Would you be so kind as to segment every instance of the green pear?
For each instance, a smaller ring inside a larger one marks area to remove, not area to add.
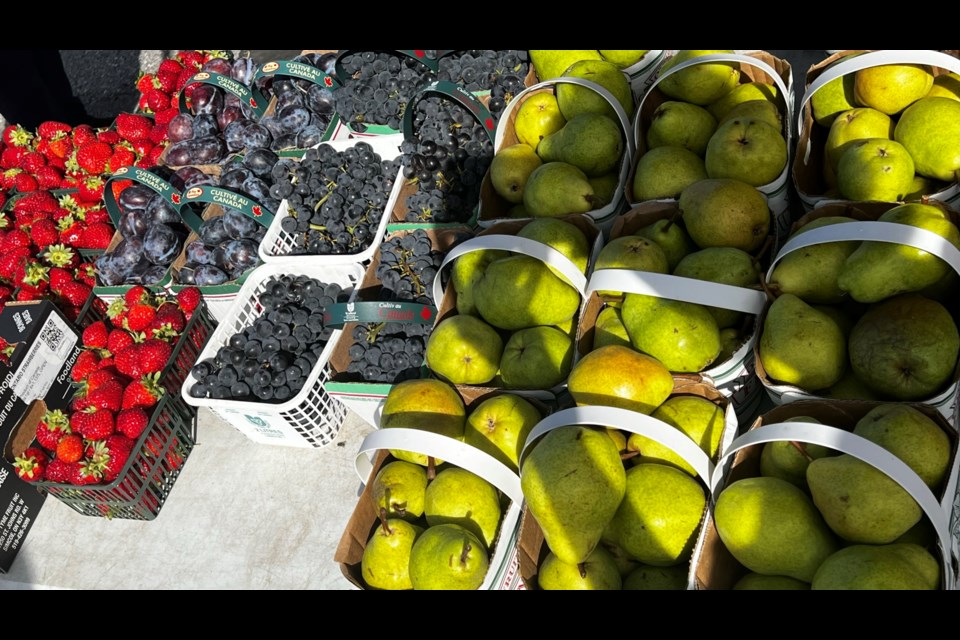
[[[714,517],[717,533],[734,558],[751,571],[762,574],[787,576],[809,583],[822,562],[838,548],[837,541],[811,500],[802,490],[782,479],[770,477],[754,477],[736,481],[722,490],[716,500]]]
[[[834,121],[841,113],[856,108],[858,104],[854,95],[854,88],[855,74],[850,73],[836,78],[825,84],[811,97],[810,102],[816,123],[824,127],[830,127]]]
[[[622,236],[611,240],[601,249],[594,266],[594,273],[598,270],[615,268],[664,274],[668,272],[668,264],[666,256],[662,248],[654,241],[638,236]],[[619,296],[622,292],[605,290],[597,292],[604,296]]]
[[[540,588],[544,590],[620,590],[622,585],[621,577],[612,555],[601,546],[597,546],[582,563],[572,564],[561,561],[553,552],[548,554],[539,568],[537,578]]]
[[[718,125],[734,119],[750,119],[768,124],[777,130],[781,130],[782,126],[782,116],[776,104],[765,100],[753,100],[740,103],[730,109],[722,119],[718,121]]]
[[[820,458],[832,454],[831,450],[820,445],[794,441],[773,441],[764,444],[761,451],[760,466],[760,472],[762,476],[779,478],[787,481],[801,489],[807,491],[806,470],[811,460]],[[809,422],[821,424],[819,420],[808,416],[799,416],[788,419],[784,422]]]
[[[743,344],[745,340],[738,329],[733,327],[720,330],[720,334],[721,350],[715,362],[719,364],[724,363],[731,359],[736,352]]]
[[[912,186],[915,169],[914,163],[908,151],[900,144],[893,140],[875,138],[853,141],[840,157],[836,173],[838,189],[845,198],[856,201],[902,201]]]
[[[678,146],[661,146],[648,151],[638,160],[632,184],[633,200],[638,202],[648,200],[677,198],[686,187],[708,177],[703,160],[693,152]]]
[[[573,343],[569,335],[552,326],[537,326],[515,331],[509,338],[504,348],[500,366],[500,371],[503,387],[509,389],[550,389],[564,382],[569,375],[574,351]]]
[[[485,545],[487,550],[491,549],[496,538],[501,516],[500,498],[497,489],[487,481],[468,470],[456,467],[447,467],[438,473],[426,488],[424,503],[424,512],[428,525],[432,527],[441,524],[458,524],[476,535]]]
[[[601,539],[601,543],[597,548],[601,548],[608,552],[613,559],[620,576],[624,577],[630,573],[638,567],[639,563],[614,542],[609,542],[606,538],[607,531]],[[607,429],[608,434],[617,430],[611,429]]]
[[[553,325],[567,321],[578,312],[580,304],[580,295],[578,291],[553,274],[546,264],[535,258],[519,254],[498,260],[490,264],[474,288],[476,307],[484,319],[498,329],[514,330],[541,325]]]
[[[540,526],[549,549],[563,562],[574,565],[587,561],[599,542],[603,532],[617,511],[626,491],[626,476],[617,446],[604,432],[581,426],[570,425],[549,431],[533,448],[526,458],[521,469],[521,486],[527,507]]]
[[[960,101],[960,75],[952,72],[939,75],[934,78],[933,86],[925,97],[943,97],[953,100]]]
[[[649,50],[597,50],[603,59],[616,65],[623,70],[637,63],[645,57]]]
[[[540,82],[562,76],[569,67],[580,60],[601,60],[603,56],[596,50],[529,50],[530,59]]]
[[[841,329],[831,317],[807,304],[794,295],[784,294],[775,299],[768,309],[759,341],[759,358],[768,376],[775,381],[796,386],[809,391],[824,389],[836,383],[843,375],[847,361],[846,339]]]
[[[505,251],[488,249],[469,252],[460,256],[455,260],[451,270],[451,279],[456,295],[456,306],[459,314],[479,315],[474,302],[473,287],[482,276],[485,269],[492,261],[511,255]]]
[[[893,544],[900,543],[910,543],[925,547],[931,548],[935,545],[936,533],[929,518],[921,518],[921,520],[909,530],[895,540]]]
[[[851,109],[840,114],[836,117],[831,125],[827,138],[824,144],[825,170],[829,167],[829,171],[826,175],[828,184],[835,185],[835,178],[840,158],[853,142],[860,140],[873,139],[894,139],[895,124],[889,116],[874,109],[864,107]]]
[[[602,60],[581,60],[569,66],[563,73],[564,77],[580,78],[596,83],[611,93],[630,119],[633,114],[633,94],[626,76],[615,63]],[[556,88],[557,99],[561,112],[568,121],[582,114],[599,114],[617,121],[616,111],[605,98],[590,88],[561,82]]]
[[[834,399],[867,400],[880,400],[881,398],[856,375],[852,368],[848,368],[844,375],[839,381],[822,392],[823,397]]]
[[[589,242],[583,232],[573,224],[562,220],[550,218],[544,218],[531,221],[515,234],[520,237],[536,240],[557,250],[571,261],[585,275],[590,252]],[[563,277],[559,271],[551,267],[551,271],[557,275]]]
[[[934,491],[939,488],[948,471],[951,457],[951,446],[949,438],[933,420],[915,408],[905,404],[884,404],[874,408],[858,421],[853,432],[885,448],[903,461]]]
[[[426,529],[415,542],[411,551],[409,569],[411,581],[414,590],[476,590],[482,585],[489,566],[489,559],[486,549],[478,537],[460,525],[450,523],[433,526]]]
[[[668,265],[668,272],[672,272],[683,257],[696,250],[696,247],[683,227],[672,218],[663,218],[636,231],[634,235],[650,239],[657,243],[665,253]]]
[[[859,320],[852,331],[849,340],[850,363],[853,370],[864,383],[884,398],[899,400],[919,400],[927,398],[942,390],[952,378],[960,349],[960,335],[951,314],[939,303],[915,294],[903,294],[874,305]]]
[[[586,113],[569,118],[566,125],[560,130],[545,137],[537,148],[537,153],[544,162],[564,162],[576,167],[589,177],[599,177],[616,169],[623,155],[624,149],[623,135],[619,125],[612,119],[604,115],[593,113]]]
[[[884,473],[864,461],[847,454],[825,457],[811,461],[807,469],[807,482],[813,501],[829,526],[837,535],[850,542],[870,544],[884,544],[892,542],[916,524],[923,514],[919,506],[906,490]]]
[[[540,158],[530,145],[521,143],[505,147],[496,154],[490,164],[490,170],[491,182],[497,194],[509,202],[514,204],[522,202],[524,189],[530,174],[543,163]]]
[[[620,175],[616,170],[596,177],[588,177],[588,181],[593,189],[598,208],[606,206],[613,202],[618,196],[618,190],[620,186]]]
[[[635,348],[661,361],[672,372],[700,372],[714,362],[720,351],[719,327],[706,306],[640,294],[626,294],[620,315]]]
[[[924,65],[906,64],[888,64],[861,69],[855,73],[854,88],[855,99],[858,103],[878,110],[889,115],[898,114],[916,101],[927,95],[933,85],[933,76],[929,67]]]
[[[608,345],[619,345],[627,347],[631,347],[629,336],[622,322],[619,310],[613,307],[607,306],[601,311],[596,320],[594,331],[593,349]]]
[[[468,315],[454,315],[439,322],[427,341],[425,352],[427,366],[440,376],[455,384],[482,384],[488,382],[496,375],[503,352],[503,342],[495,329],[481,319]]]
[[[814,576],[811,588],[815,590],[937,590],[940,586],[940,567],[938,561],[922,547],[912,544],[892,544],[883,546],[861,545],[852,545],[836,552],[825,560]]]
[[[609,345],[593,349],[573,366],[568,383],[569,392],[578,406],[596,405],[617,407],[649,415],[671,395],[674,385],[673,377],[663,363],[656,359],[627,347],[616,345]]]
[[[623,590],[686,590],[687,586],[689,566],[680,564],[669,567],[659,567],[641,564],[623,579]]]
[[[689,236],[700,248],[723,246],[738,248],[750,253],[760,248],[769,235],[771,220],[770,211],[765,197],[754,187],[741,181],[733,179],[707,179],[690,185],[681,193],[678,204]]]
[[[461,398],[455,389],[448,384],[439,380],[427,378],[403,381],[392,386],[384,402],[380,423],[380,429],[397,428],[418,429],[435,433],[462,441],[466,416],[466,411]],[[400,450],[391,450],[391,454],[396,458],[424,466],[428,466],[429,460],[427,455]],[[436,465],[443,461],[437,460]]]
[[[952,270],[946,262],[934,254],[907,245],[878,241],[866,241],[847,257],[837,277],[838,286],[858,302],[871,303],[880,301],[901,293],[919,291],[934,284]],[[892,208],[879,217],[879,221],[895,223],[925,229],[946,239],[955,246],[960,247],[960,232],[943,209],[932,205],[917,203],[909,203]]]
[[[535,217],[555,217],[575,213],[583,213],[597,208],[599,202],[587,177],[580,169],[564,162],[547,162],[533,171],[528,179],[524,192],[523,204],[529,214]]]
[[[842,270],[845,261],[860,245],[860,241],[839,241],[812,245],[785,255],[775,266],[768,285],[781,294],[792,294],[811,304],[834,304],[842,302],[847,293],[837,283],[838,275]],[[853,218],[841,216],[826,216],[812,221],[804,226],[791,236],[791,239],[807,231],[822,227],[845,222],[856,222]]]
[[[513,470],[518,472],[519,456],[529,433],[541,419],[540,412],[527,400],[517,395],[504,393],[484,400],[468,416],[464,432],[464,442],[490,455]]]
[[[760,278],[759,264],[751,255],[739,249],[728,247],[713,247],[691,253],[682,259],[674,270],[673,275],[745,288],[754,288],[758,286]],[[707,307],[720,329],[729,328],[739,324],[743,315],[737,311],[715,307]]]
[[[361,573],[367,586],[374,589],[391,590],[413,590],[409,569],[411,550],[423,531],[422,527],[394,518],[385,521],[375,529],[364,548],[361,561]]]
[[[685,148],[703,158],[710,139],[717,127],[717,121],[711,113],[702,107],[685,102],[675,101],[665,101],[658,106],[651,116],[646,135],[647,147],[651,149],[663,146],[677,146]]]
[[[698,105],[708,105],[716,101],[736,87],[740,77],[739,62],[710,62],[695,65],[682,70],[662,80],[658,86],[664,94],[673,98]],[[660,76],[681,62],[708,54],[733,53],[733,50],[680,50],[663,64],[660,70]]]
[[[762,121],[748,118],[736,118],[718,126],[717,130],[711,138],[705,154],[705,167],[710,178],[726,178],[735,179],[757,187],[771,183],[782,173],[787,163],[787,147],[785,139],[779,130]]]
[[[387,517],[404,519],[413,522],[423,514],[424,504],[424,496],[427,484],[426,471],[422,466],[401,460],[396,460],[385,465],[379,470],[371,486],[372,495],[377,516],[385,512]]]
[[[908,192],[903,199],[908,202],[915,200],[920,200],[923,196],[935,193],[943,188],[942,183],[915,173],[914,179]]]
[[[764,575],[751,572],[746,574],[734,584],[733,590],[810,590],[810,584],[797,579],[785,576],[778,576]]]
[[[528,96],[517,110],[514,125],[514,131],[519,142],[527,144],[535,150],[543,138],[561,129],[566,124],[566,120],[560,112],[555,95],[547,90]]]
[[[956,173],[960,167],[960,102],[942,97],[932,97],[919,100],[905,110],[897,123],[894,138],[904,146],[913,158],[917,173],[927,177],[950,182],[956,181]]]
[[[707,107],[709,111],[719,123],[737,105],[747,102],[760,100],[767,101],[776,106],[781,97],[778,88],[774,84],[762,82],[746,82],[738,85],[729,92]]]
[[[726,426],[724,412],[721,407],[703,397],[690,395],[675,395],[668,399],[650,415],[655,418],[675,428],[690,437],[711,459],[715,459],[719,448],[720,440]],[[684,471],[692,476],[696,476],[696,470],[671,448],[649,437],[633,432],[629,437],[627,447],[628,451],[640,451],[640,457],[632,460],[641,463],[654,462],[675,467]]]
[[[611,524],[621,547],[640,562],[656,566],[671,566],[686,562],[690,559],[706,506],[705,491],[699,482],[686,473],[671,466],[653,463],[644,463],[630,468],[626,473],[626,492]]]

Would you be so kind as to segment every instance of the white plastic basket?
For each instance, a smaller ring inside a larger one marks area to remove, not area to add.
[[[327,362],[342,332],[336,329],[331,336],[301,391],[287,401],[275,404],[260,402],[191,397],[188,391],[193,382],[188,381],[181,389],[182,398],[191,406],[209,408],[253,441],[260,443],[307,448],[319,448],[327,445],[336,437],[346,415],[346,407],[326,393],[324,386],[328,378]],[[354,300],[364,272],[360,264],[322,266],[305,264],[293,270],[285,265],[268,264],[259,267],[251,273],[238,294],[236,302],[221,321],[199,356],[198,361],[214,357],[219,349],[228,343],[230,337],[256,320],[264,312],[255,302],[273,276],[293,274],[314,277],[326,283],[335,283],[350,291],[350,301]]]
[[[301,265],[308,267],[315,265],[321,266],[364,262],[370,259],[377,250],[385,234],[390,217],[404,182],[399,169],[390,195],[381,213],[380,221],[368,247],[357,254],[332,254],[324,255],[292,254],[295,244],[296,234],[287,233],[281,227],[282,220],[288,216],[289,206],[287,199],[283,200],[272,222],[259,246],[258,253],[265,264]],[[369,137],[361,139],[339,140],[320,143],[329,145],[339,152],[355,146],[362,142],[370,145],[382,160],[391,160],[400,155],[400,145],[403,140],[402,134],[385,136]]]

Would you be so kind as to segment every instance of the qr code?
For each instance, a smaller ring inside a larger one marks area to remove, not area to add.
[[[42,330],[40,334],[39,338],[52,352],[58,352],[61,344],[64,338],[64,332],[55,324],[48,322]]]

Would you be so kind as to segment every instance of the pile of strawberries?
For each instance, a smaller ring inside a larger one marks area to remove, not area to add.
[[[117,478],[150,422],[152,409],[166,391],[160,383],[160,378],[186,325],[201,299],[200,291],[194,287],[181,290],[175,298],[156,296],[144,287],[134,286],[108,309],[109,320],[97,321],[87,327],[82,333],[83,349],[70,373],[77,387],[67,412],[58,410],[48,411],[38,424],[35,444],[16,457],[14,466],[19,476],[26,480],[78,485],[109,483]],[[167,466],[177,469],[183,460],[173,449],[164,449],[158,436],[148,434],[144,444],[152,457],[165,456]]]

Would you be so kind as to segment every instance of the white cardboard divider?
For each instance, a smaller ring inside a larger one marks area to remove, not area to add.
[[[936,533],[941,552],[943,578],[946,590],[954,590],[956,581],[951,562],[954,547],[948,525],[948,520],[954,493],[948,490],[942,505],[920,477],[905,463],[892,453],[877,444],[851,432],[821,424],[797,422],[786,422],[769,424],[749,431],[735,440],[728,449],[724,451],[710,479],[710,492],[714,502],[726,474],[723,470],[728,459],[738,451],[749,446],[778,441],[796,441],[820,445],[855,457],[869,464],[887,475],[907,491],[917,502],[930,521]]]

